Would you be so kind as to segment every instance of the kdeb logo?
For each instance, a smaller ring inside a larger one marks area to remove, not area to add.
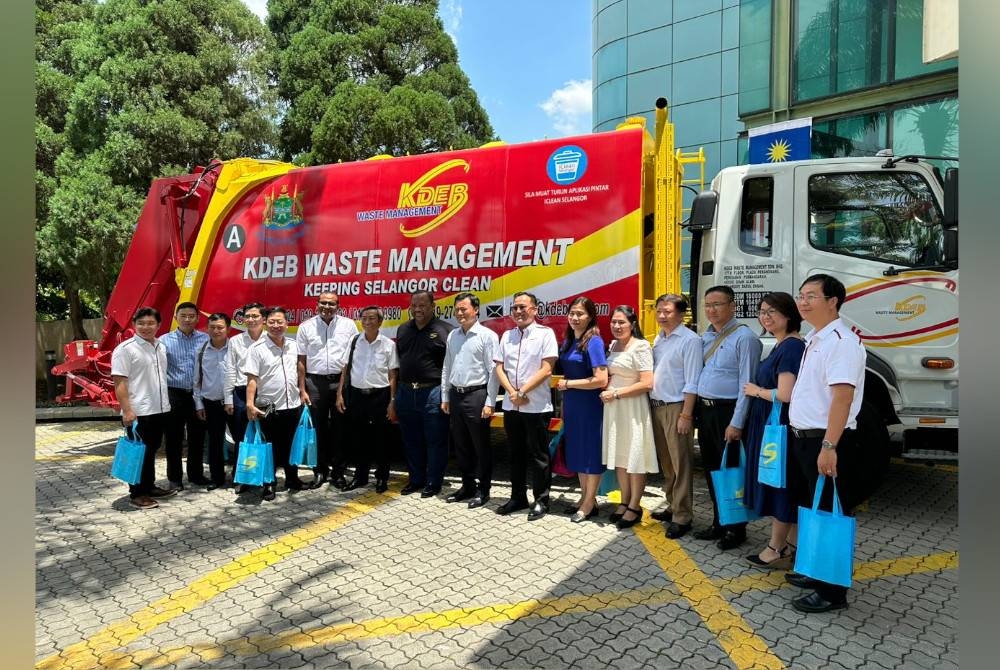
[[[469,172],[471,164],[461,159],[454,159],[445,162],[429,170],[412,183],[404,182],[400,188],[397,209],[385,212],[387,218],[403,218],[429,216],[435,217],[422,225],[408,228],[405,223],[401,223],[399,229],[404,236],[412,238],[422,235],[440,226],[454,216],[467,204],[469,197],[469,185],[465,182],[438,184],[429,183],[449,170],[460,169],[465,173]]]
[[[262,218],[263,228],[262,237],[272,242],[292,241],[301,236],[304,231],[303,226],[304,222],[303,205],[302,201],[304,193],[299,191],[297,184],[290,194],[288,184],[282,184],[280,193],[276,196],[273,187],[269,194],[264,194],[264,209]]]
[[[564,145],[551,154],[547,163],[547,173],[551,181],[559,185],[571,185],[583,177],[588,167],[587,153],[581,147],[574,145]]]

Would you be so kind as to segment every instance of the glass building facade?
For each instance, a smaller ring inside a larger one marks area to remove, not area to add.
[[[884,147],[901,154],[958,156],[958,59],[925,64],[922,60],[923,0],[593,0],[593,130],[609,130],[629,116],[645,115],[652,123],[654,100],[662,95],[669,99],[679,149],[706,148],[706,179],[725,166],[746,162],[746,128],[799,117],[813,117],[812,150],[813,157],[872,155]]]

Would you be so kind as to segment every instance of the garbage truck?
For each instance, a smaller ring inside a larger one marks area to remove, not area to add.
[[[512,145],[496,142],[470,149],[308,167],[249,158],[215,161],[186,175],[157,179],[152,184],[107,309],[101,339],[68,343],[55,373],[67,378],[62,400],[117,407],[110,378],[110,351],[132,333],[130,318],[138,306],[156,306],[164,316],[163,332],[173,327],[169,319],[179,301],[194,301],[205,315],[218,310],[232,314],[234,333],[243,328],[241,306],[252,301],[289,308],[290,331],[314,313],[319,293],[337,292],[343,312],[354,319],[368,305],[379,305],[387,315],[382,330],[390,337],[407,318],[411,292],[432,291],[440,317],[450,319],[454,295],[469,290],[481,297],[481,322],[500,333],[513,325],[508,311],[515,292],[530,291],[539,298],[539,319],[562,336],[570,301],[586,294],[596,303],[604,334],[612,311],[620,303],[637,307],[645,336],[655,337],[654,299],[664,292],[690,292],[692,327],[702,330],[708,325],[699,317],[698,294],[713,284],[729,284],[738,295],[738,316],[756,329],[756,302],[767,290],[794,292],[807,275],[824,270],[841,278],[850,291],[843,315],[869,348],[863,427],[879,473],[889,461],[889,428],[908,436],[903,447],[915,451],[958,431],[958,359],[957,168],[943,177],[928,161],[913,157],[827,159],[725,168],[706,186],[704,152],[676,151],[666,100],[659,99],[652,134],[642,117],[628,119],[613,131]],[[697,193],[685,209],[683,191]]]

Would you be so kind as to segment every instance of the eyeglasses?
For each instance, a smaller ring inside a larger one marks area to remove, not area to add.
[[[758,317],[772,317],[779,312],[773,308],[767,309],[761,309],[758,313]]]
[[[820,294],[797,294],[794,299],[798,302],[812,302],[818,300],[823,300],[828,299],[831,297]]]
[[[521,305],[515,304],[511,306],[510,311],[514,312],[526,311],[534,306],[531,305]]]
[[[728,301],[726,302],[705,303],[704,306],[707,309],[718,309],[732,303],[732,301]]]
[[[327,306],[334,307],[338,306],[339,302],[340,301],[318,301],[319,306]]]

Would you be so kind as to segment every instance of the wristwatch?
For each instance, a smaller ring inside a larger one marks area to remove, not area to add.
[[[827,450],[836,450],[837,445],[833,443],[828,440],[824,439],[821,443],[821,448]]]

